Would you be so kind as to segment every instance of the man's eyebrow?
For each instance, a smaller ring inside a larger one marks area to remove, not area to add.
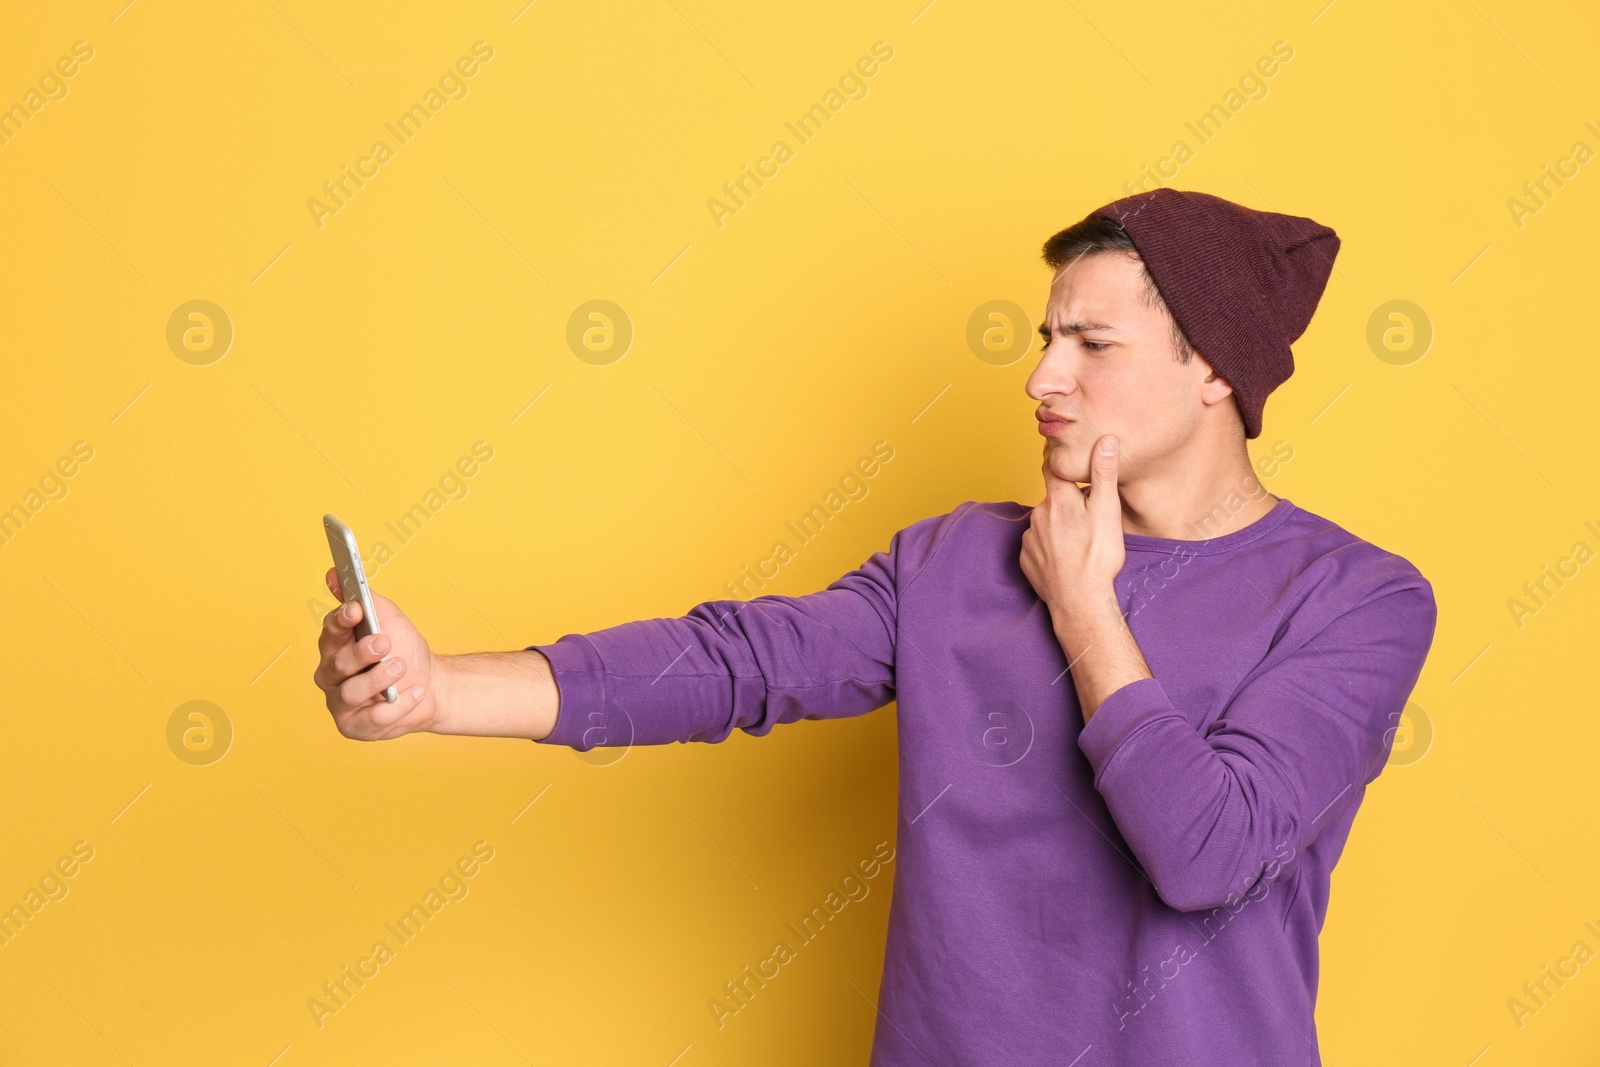
[[[1090,331],[1114,331],[1118,328],[1105,322],[1079,320],[1064,324],[1061,331],[1065,334],[1078,334]],[[1039,331],[1042,336],[1049,336],[1051,332],[1047,324],[1040,324]]]

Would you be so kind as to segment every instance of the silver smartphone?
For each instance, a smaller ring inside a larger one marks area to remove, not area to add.
[[[362,618],[353,629],[358,639],[381,632],[370,589],[363,569],[357,540],[352,530],[332,514],[326,514],[323,520],[336,571],[345,602],[359,599],[362,609]],[[398,689],[391,684],[383,692],[388,703],[395,703],[398,699]],[[389,659],[386,654],[379,663]]]

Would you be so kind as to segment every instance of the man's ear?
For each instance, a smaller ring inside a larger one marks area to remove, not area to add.
[[[1201,385],[1201,401],[1209,406],[1222,402],[1233,394],[1232,386],[1214,370],[1201,354],[1195,352],[1194,361],[1204,375]]]

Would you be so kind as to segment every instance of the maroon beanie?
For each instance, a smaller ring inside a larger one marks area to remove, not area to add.
[[[1129,235],[1165,303],[1187,339],[1232,388],[1249,438],[1258,437],[1266,396],[1292,374],[1294,366],[1290,345],[1306,330],[1328,281],[1341,241],[1333,230],[1308,218],[1254,210],[1212,195],[1163,187],[1117,200],[1090,214],[1117,221]]]

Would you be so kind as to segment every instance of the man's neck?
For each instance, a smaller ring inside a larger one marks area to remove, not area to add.
[[[1182,540],[1206,540],[1247,527],[1269,513],[1278,501],[1258,479],[1247,454],[1229,454],[1227,458],[1197,463],[1187,455],[1182,469],[1153,469],[1131,472],[1134,476],[1120,487],[1124,533]]]

